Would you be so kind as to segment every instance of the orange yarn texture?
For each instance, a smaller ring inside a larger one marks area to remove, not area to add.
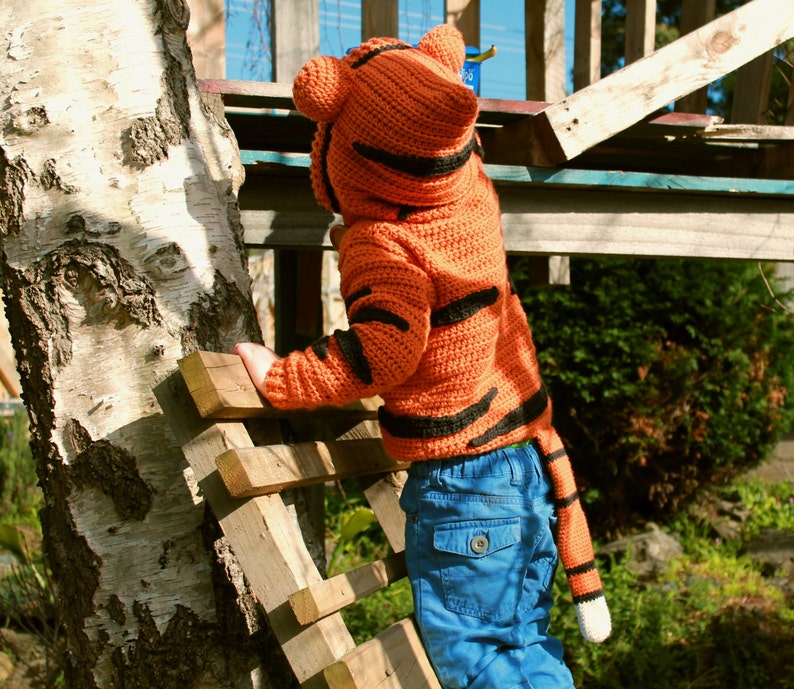
[[[318,57],[306,64],[294,81],[293,94],[297,108],[319,123],[312,149],[312,185],[319,204],[341,215],[347,229],[339,245],[339,267],[349,326],[274,363],[266,379],[267,398],[274,406],[285,409],[337,405],[379,394],[385,403],[378,414],[385,447],[394,458],[413,461],[478,454],[521,441],[536,439],[548,461],[560,515],[560,554],[577,602],[600,597],[601,584],[593,563],[592,546],[568,459],[551,424],[551,405],[543,385],[526,316],[508,278],[497,196],[483,168],[482,152],[475,128],[478,111],[477,98],[459,79],[466,49],[459,31],[444,24],[430,31],[416,47],[394,39],[372,38],[342,58]]]

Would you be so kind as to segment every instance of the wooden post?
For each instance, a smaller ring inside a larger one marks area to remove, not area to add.
[[[362,41],[378,36],[399,37],[399,5],[398,0],[362,0],[361,5],[362,29]]]
[[[698,29],[714,19],[716,0],[683,0],[680,25],[680,33],[682,37]],[[675,110],[679,112],[700,113],[706,112],[707,106],[708,87],[706,86],[685,96],[676,102]]]
[[[749,62],[738,69],[736,77],[731,116],[731,123],[767,124],[770,92],[773,67],[773,50]]]
[[[190,46],[197,78],[202,79],[225,79],[225,23],[224,0],[187,0],[190,11],[190,19],[187,31],[187,39]]]
[[[556,102],[566,97],[565,48],[564,32],[565,28],[564,0],[525,0],[526,82],[526,99],[544,102]],[[568,256],[528,256],[529,270],[533,283],[539,285],[562,284],[570,284],[570,260]]]
[[[600,80],[601,58],[601,18],[602,4],[601,0],[576,0],[575,9],[575,30],[573,82],[575,92]]]
[[[653,52],[655,46],[656,0],[626,0],[625,63],[629,64]]]
[[[480,47],[480,0],[445,0],[445,11],[446,23],[455,25],[462,33],[468,46]]]
[[[565,81],[564,0],[525,0],[526,72],[526,99],[545,102],[556,102],[566,96]]]

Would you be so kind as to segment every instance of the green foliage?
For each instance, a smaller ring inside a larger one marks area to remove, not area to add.
[[[42,495],[38,486],[36,473],[29,442],[29,427],[27,413],[23,410],[16,410],[13,415],[0,417],[0,522],[33,524],[37,523],[37,512],[42,502]]]
[[[785,403],[794,385],[794,319],[777,305],[756,265],[731,262],[661,261],[572,259],[570,286],[533,291],[525,285],[524,262],[518,260],[512,273],[532,326],[543,376],[554,403],[554,423],[568,446],[594,533],[605,534],[649,519],[662,522],[697,495],[700,486],[726,481],[761,462],[794,417],[794,405]]]
[[[660,689],[697,687],[703,689],[773,687],[794,688],[794,618],[791,595],[770,584],[751,561],[741,555],[743,543],[728,544],[713,538],[695,512],[683,512],[676,523],[685,554],[671,561],[664,572],[652,579],[642,579],[622,563],[602,563],[601,572],[613,622],[613,635],[600,646],[582,641],[575,622],[572,605],[562,572],[557,576],[557,606],[551,630],[561,638],[579,689],[621,689],[625,687]],[[750,504],[764,504],[780,490],[778,486],[740,482],[734,488],[750,499]],[[782,529],[790,517],[782,510],[782,523],[772,520],[769,525]]]

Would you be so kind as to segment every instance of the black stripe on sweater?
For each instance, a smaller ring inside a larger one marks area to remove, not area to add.
[[[422,178],[430,178],[446,175],[458,170],[464,166],[478,146],[476,139],[472,138],[468,144],[461,150],[447,156],[425,157],[396,154],[358,142],[353,142],[353,149],[364,158],[383,165],[394,170]]]
[[[435,327],[451,325],[462,321],[472,316],[479,311],[494,304],[499,296],[499,290],[496,286],[471,293],[431,313],[431,326]]]
[[[349,321],[350,325],[360,323],[375,322],[396,326],[402,332],[409,331],[409,324],[403,318],[391,311],[377,307],[365,307],[358,310],[354,316]]]
[[[311,345],[311,349],[320,360],[325,360],[328,355],[328,346],[329,340],[328,336],[324,336],[312,344]]]
[[[355,375],[366,385],[371,385],[373,381],[372,372],[360,340],[354,330],[350,329],[345,331],[337,330],[333,333],[335,338],[345,359]]]
[[[559,509],[564,509],[570,507],[574,503],[579,500],[578,492],[574,492],[568,496],[554,500],[555,507]]]
[[[345,307],[348,312],[353,303],[362,298],[368,296],[372,294],[372,290],[370,287],[366,286],[354,292],[344,299]]]
[[[596,569],[596,564],[594,560],[590,560],[590,561],[569,569],[568,568],[564,569],[567,576],[573,576],[586,573],[595,569]]]
[[[339,203],[330,180],[330,177],[328,173],[327,158],[331,143],[332,127],[332,123],[328,123],[325,129],[325,135],[321,145],[320,164],[322,180],[330,204],[332,209],[335,213],[340,213]]]
[[[375,57],[385,52],[393,50],[403,50],[413,48],[410,45],[402,43],[395,43],[381,46],[370,51],[351,64],[351,69],[356,69]]]
[[[469,444],[472,447],[479,447],[486,444],[496,438],[505,435],[522,426],[532,423],[545,411],[548,405],[548,396],[544,385],[537,392],[519,407],[513,410],[506,415],[495,425],[490,428],[483,434],[471,440]]]
[[[573,596],[573,603],[578,604],[586,602],[590,602],[604,597],[603,589],[597,589],[596,591],[590,592],[576,596]]]
[[[386,411],[384,407],[379,408],[379,420],[383,428],[393,437],[416,439],[438,438],[458,433],[486,414],[497,392],[497,388],[492,388],[483,398],[456,414],[438,417],[421,416],[396,416]]]

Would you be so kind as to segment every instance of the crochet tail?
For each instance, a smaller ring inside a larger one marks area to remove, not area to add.
[[[605,640],[611,634],[611,620],[596,563],[589,528],[579,498],[570,461],[560,438],[554,430],[550,430],[538,438],[552,482],[558,518],[557,544],[560,558],[566,573],[574,604],[581,633],[586,640],[598,643]]]

